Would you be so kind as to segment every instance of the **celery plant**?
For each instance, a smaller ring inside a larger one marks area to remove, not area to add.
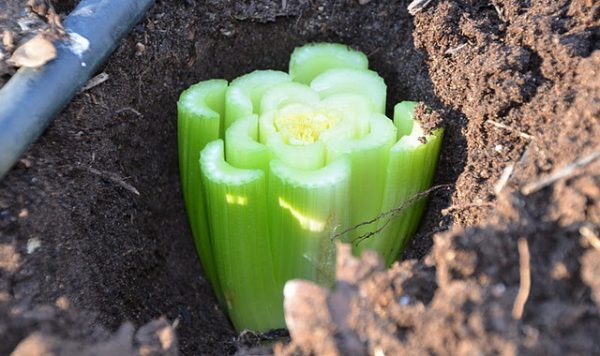
[[[354,252],[358,254],[367,249],[376,250],[389,265],[395,260],[418,225],[425,203],[422,199],[402,210],[397,218],[376,219],[384,212],[402,205],[431,185],[440,148],[442,130],[426,134],[412,115],[416,103],[404,102],[396,104],[393,121],[385,117],[386,85],[377,73],[368,69],[368,60],[364,54],[342,45],[322,43],[299,47],[291,55],[289,73],[268,70],[256,71],[235,79],[229,84],[223,80],[211,80],[198,83],[183,92],[178,103],[178,133],[181,180],[187,213],[200,258],[221,305],[226,309],[236,329],[250,329],[261,332],[285,326],[283,318],[283,285],[290,279],[301,278],[313,280],[325,285],[331,284],[335,265],[335,237],[343,230],[342,240],[354,243]]]

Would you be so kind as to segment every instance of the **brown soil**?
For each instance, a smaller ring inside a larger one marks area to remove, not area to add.
[[[403,262],[384,272],[370,256],[363,265],[339,270],[336,292],[318,291],[307,301],[300,292],[288,311],[312,327],[292,330],[293,343],[275,350],[349,354],[364,352],[394,354],[518,353],[581,354],[600,353],[597,339],[600,328],[600,160],[580,161],[600,150],[600,5],[590,0],[434,1],[414,18],[406,12],[407,1],[373,1],[361,6],[356,0],[314,1],[158,1],[145,20],[125,39],[102,71],[110,76],[106,82],[76,97],[0,184],[0,341],[0,354],[10,353],[18,344],[23,355],[32,347],[45,347],[60,353],[93,353],[120,346],[121,353],[172,352],[176,343],[166,322],[156,321],[136,331],[126,321],[139,327],[163,316],[173,324],[182,354],[223,354],[236,352],[235,334],[217,306],[196,259],[180,197],[176,156],[175,103],[179,92],[195,81],[216,77],[232,78],[258,68],[283,68],[293,47],[311,41],[344,42],[367,53],[374,69],[383,74],[390,90],[390,105],[401,99],[423,100],[435,110],[420,119],[430,123],[441,118],[446,134],[436,183],[453,185],[432,194],[427,215]],[[574,169],[542,186],[535,184],[575,162]],[[25,1],[9,0],[7,4],[22,5]]]

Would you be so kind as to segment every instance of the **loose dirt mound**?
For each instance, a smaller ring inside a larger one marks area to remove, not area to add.
[[[596,340],[600,324],[600,238],[600,159],[591,160],[598,151],[600,132],[600,6],[593,1],[434,1],[413,19],[406,11],[407,1],[372,1],[364,6],[353,0],[336,1],[160,2],[123,43],[102,71],[110,76],[106,82],[77,96],[0,185],[0,340],[0,354],[29,345],[55,345],[58,340],[75,351],[121,343],[123,352],[141,352],[142,348],[169,352],[162,338],[171,329],[153,324],[136,332],[129,326],[119,327],[128,320],[140,326],[162,316],[173,322],[183,354],[221,354],[235,352],[235,335],[216,303],[197,263],[180,198],[176,155],[175,104],[179,92],[193,82],[214,77],[232,78],[258,68],[284,68],[293,47],[311,41],[339,41],[368,53],[373,68],[382,73],[390,89],[390,104],[402,99],[426,101],[435,111],[420,118],[427,122],[441,121],[447,131],[436,184],[452,183],[453,188],[433,194],[427,215],[403,262],[386,272],[370,257],[355,281],[342,278],[334,295],[321,291],[324,305],[316,311],[299,304],[293,308],[296,316],[315,323],[312,329],[296,336],[296,342],[277,350],[408,353],[530,352],[535,353],[600,353]]]

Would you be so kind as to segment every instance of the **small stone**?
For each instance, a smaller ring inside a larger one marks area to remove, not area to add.
[[[23,219],[28,217],[29,214],[28,209],[24,208],[19,212],[18,217]]]
[[[26,169],[31,167],[32,165],[32,164],[31,160],[25,158],[18,160],[18,167],[21,168]]]
[[[143,44],[139,42],[135,45],[136,50],[135,55],[139,57],[140,56],[144,54],[146,50],[146,46]]]
[[[38,238],[32,238],[28,240],[27,243],[26,249],[28,254],[31,254],[41,247],[41,240]]]
[[[58,308],[62,310],[66,310],[68,309],[70,305],[69,301],[66,296],[62,296],[58,298],[55,303]]]

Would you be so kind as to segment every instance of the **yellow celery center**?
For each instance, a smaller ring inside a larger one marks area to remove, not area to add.
[[[339,118],[331,113],[326,112],[322,110],[307,111],[283,114],[276,117],[274,123],[276,128],[287,143],[294,145],[307,145],[316,142],[319,138],[321,133],[333,127],[339,122]]]

